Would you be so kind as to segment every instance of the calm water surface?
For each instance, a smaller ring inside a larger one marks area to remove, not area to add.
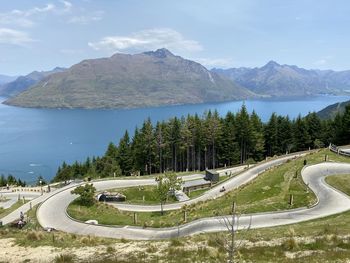
[[[316,111],[336,102],[349,100],[350,97],[321,96],[299,100],[277,101],[262,100],[241,101],[192,105],[174,106],[141,109],[119,110],[86,110],[30,109],[12,107],[0,104],[0,173],[6,174],[11,173],[27,181],[35,180],[40,175],[47,179],[52,179],[58,167],[63,161],[70,163],[76,160],[80,161],[85,160],[87,156],[100,155],[104,153],[109,142],[112,141],[117,143],[127,128],[132,135],[136,126],[140,126],[146,118],[151,117],[152,121],[165,120],[171,117],[197,113],[201,115],[206,111],[216,109],[221,115],[225,115],[228,111],[237,112],[244,102],[250,112],[254,109],[265,122],[273,112],[283,115],[289,115],[292,119],[299,114],[304,115],[311,111]],[[5,99],[0,98],[0,102]]]

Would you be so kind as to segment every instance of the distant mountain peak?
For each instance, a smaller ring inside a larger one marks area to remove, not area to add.
[[[53,74],[37,83],[28,90],[9,100],[4,103],[26,107],[71,108],[122,108],[201,103],[243,99],[257,97],[254,93],[222,76],[208,70],[200,64],[173,54],[167,49],[163,48],[153,51],[136,54],[115,54],[110,58],[104,58],[84,60],[59,74]]]
[[[30,73],[25,76],[20,76],[11,82],[7,83],[0,88],[0,94],[1,96],[10,97],[15,96],[21,92],[26,90],[31,87],[31,86],[36,84],[43,79],[48,76],[58,72],[62,72],[66,70],[66,69],[61,67],[57,67],[50,71],[38,71],[36,70]]]
[[[270,68],[282,66],[280,64],[273,60],[271,60],[264,66],[262,67],[265,68]]]
[[[164,58],[170,56],[174,56],[174,54],[169,51],[169,50],[165,48],[161,48],[154,51],[150,51],[142,53],[148,55],[153,56],[159,58]]]

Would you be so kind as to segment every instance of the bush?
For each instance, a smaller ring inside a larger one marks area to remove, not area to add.
[[[95,200],[95,196],[96,188],[91,184],[85,184],[85,186],[80,186],[71,191],[72,194],[76,194],[79,195],[79,203],[84,206],[91,206],[94,204]]]
[[[61,254],[57,256],[56,256],[54,260],[54,263],[73,263],[74,261],[74,256],[69,254]]]

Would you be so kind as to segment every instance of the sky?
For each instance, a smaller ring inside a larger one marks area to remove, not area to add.
[[[282,64],[296,65],[308,69],[322,69],[345,70],[350,69],[350,2],[346,0],[224,0],[217,1],[207,0],[71,0],[0,0],[0,74],[13,75],[24,75],[36,70],[50,70],[56,67],[69,67],[85,59],[111,56],[115,53],[138,53],[165,47],[175,54],[201,63],[208,68],[259,67],[272,60]]]

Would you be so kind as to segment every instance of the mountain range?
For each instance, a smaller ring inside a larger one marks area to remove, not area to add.
[[[110,57],[84,60],[67,69],[57,68],[51,71],[41,72],[34,71],[26,76],[19,77],[14,81],[0,86],[0,96],[9,97],[5,104],[26,107],[67,108],[125,108],[215,102],[256,98],[277,98],[313,96],[322,94],[343,95],[350,95],[350,71],[314,70],[308,70],[292,65],[282,65],[272,60],[262,67],[248,68],[213,69],[209,70],[198,63],[173,54],[165,48],[132,55],[118,53]]]
[[[13,81],[17,78],[16,76],[12,76],[2,75],[0,73],[0,85],[2,85]]]
[[[6,101],[5,104],[27,107],[63,108],[125,108],[198,103],[235,100],[256,97],[254,93],[243,87],[236,84],[227,78],[207,69],[199,63],[176,56],[166,49],[157,50],[133,55],[125,54],[116,54],[108,58],[92,59],[83,61],[62,72],[55,73],[44,78],[29,89]]]
[[[11,82],[6,83],[0,86],[0,96],[9,97],[13,97],[26,90],[30,87],[34,85],[44,78],[54,73],[61,72],[65,70],[66,69],[62,68],[56,67],[56,68],[50,71],[34,71],[29,74],[25,76],[20,76],[15,79]]]
[[[350,71],[314,70],[308,70],[292,65],[281,65],[274,61],[271,61],[262,67],[250,68],[212,69],[212,71],[229,78],[236,83],[258,94],[270,97],[288,97],[309,96],[321,94],[326,94],[339,95],[350,94]]]

